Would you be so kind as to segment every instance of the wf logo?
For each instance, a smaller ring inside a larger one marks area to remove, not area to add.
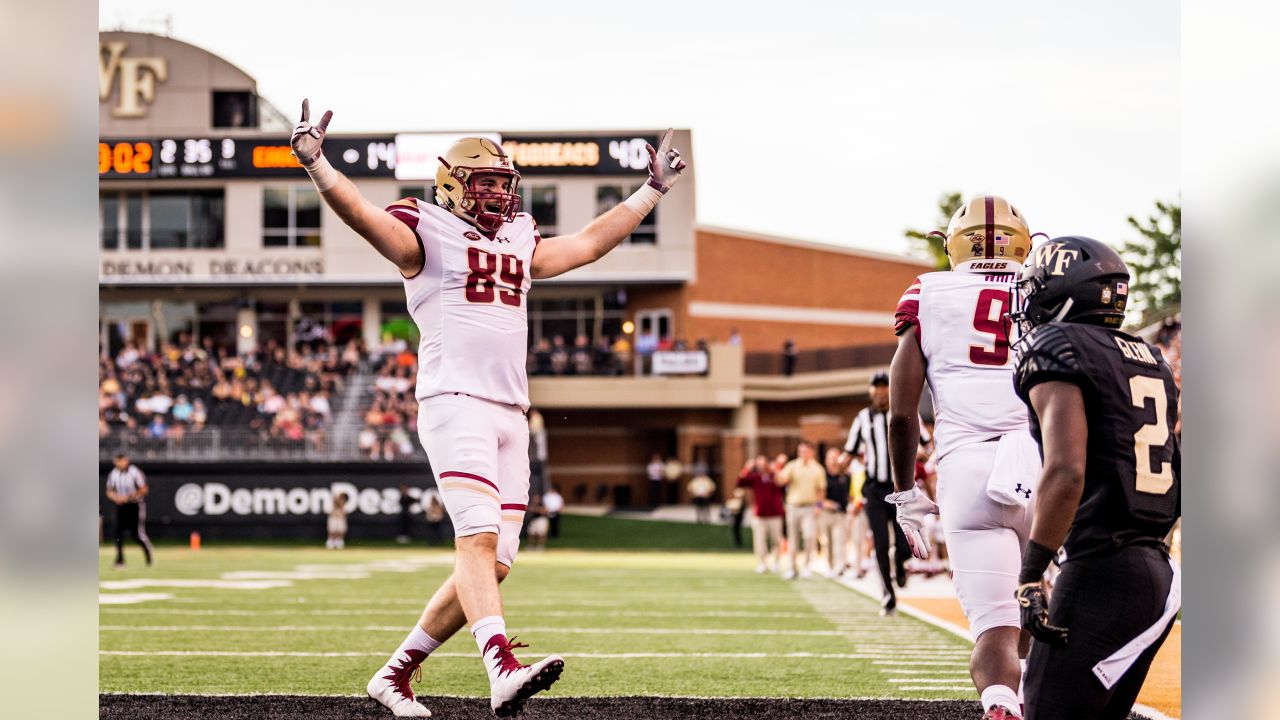
[[[110,111],[114,117],[131,118],[143,117],[147,112],[141,102],[154,103],[156,83],[167,81],[167,59],[158,57],[142,58],[125,58],[124,54],[127,49],[127,43],[120,41],[102,43],[100,47],[100,102],[106,102],[112,94],[116,77],[120,78],[119,103]]]
[[[1015,489],[1015,492],[1020,493],[1027,499],[1031,498],[1032,493],[1032,489],[1024,489],[1022,483],[1018,483]]]

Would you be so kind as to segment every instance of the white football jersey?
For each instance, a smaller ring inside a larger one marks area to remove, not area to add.
[[[459,393],[529,409],[526,369],[527,337],[527,293],[531,285],[532,256],[540,238],[534,220],[523,212],[489,237],[442,207],[412,198],[393,203],[386,210],[414,230],[425,252],[425,265],[417,275],[404,279],[408,309],[420,332],[416,397],[420,400],[446,393]]]
[[[1013,364],[1008,339],[1009,324],[1004,316],[1011,310],[1010,291],[1018,264],[978,259],[961,263],[954,270],[928,273],[917,278],[902,296],[896,311],[896,330],[900,334],[912,325],[916,326],[935,409],[935,431],[938,459],[959,446],[990,440],[1006,433],[1027,428],[1028,420],[1025,407],[1015,394],[1013,384]]]

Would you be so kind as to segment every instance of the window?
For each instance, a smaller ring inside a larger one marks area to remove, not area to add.
[[[596,198],[597,202],[596,215],[600,215],[616,206],[641,187],[641,183],[626,185],[609,183],[597,186]],[[656,244],[656,213],[659,211],[655,208],[643,219],[638,227],[625,241],[631,244]]]
[[[130,250],[147,249],[161,250],[219,248],[224,246],[224,197],[221,190],[209,191],[115,192],[100,194],[100,236],[102,250],[115,250],[123,247]]]
[[[116,250],[119,246],[121,228],[121,201],[118,195],[113,194],[100,197],[100,234],[101,248],[105,250]]]
[[[401,186],[399,189],[399,194],[396,199],[413,198],[423,200],[429,204],[435,204],[432,192],[434,188],[430,186],[417,186]]]
[[[620,293],[608,291],[600,295],[572,298],[534,299],[529,300],[529,343],[533,345],[544,339],[552,342],[556,336],[561,336],[570,346],[578,335],[584,335],[593,343],[602,336],[611,340],[621,334],[621,326],[625,318],[625,309],[612,305],[611,296],[615,297]]]
[[[212,96],[212,106],[213,110],[212,127],[217,128],[248,128],[257,126],[257,99],[251,91],[213,91]]]
[[[290,185],[286,186],[271,186],[264,188],[263,211],[263,247],[319,247],[321,243],[320,233],[321,217],[319,193],[311,185]]]
[[[538,225],[539,233],[542,237],[550,237],[558,234],[557,227],[557,187],[553,185],[521,185],[520,189],[522,200],[522,211],[529,213]]]

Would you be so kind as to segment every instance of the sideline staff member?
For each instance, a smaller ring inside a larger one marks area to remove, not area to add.
[[[115,534],[116,557],[114,568],[121,568],[125,566],[123,551],[124,534],[127,530],[141,546],[144,553],[147,566],[152,566],[152,547],[145,530],[145,497],[149,491],[145,476],[137,466],[131,464],[125,453],[117,453],[114,458],[115,468],[109,473],[106,483],[106,497],[116,505]]]

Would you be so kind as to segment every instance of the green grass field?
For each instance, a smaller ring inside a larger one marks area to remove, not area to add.
[[[509,631],[532,646],[521,654],[529,659],[553,652],[566,656],[566,672],[550,696],[644,695],[710,697],[881,698],[974,698],[966,670],[969,645],[951,634],[906,616],[879,618],[877,603],[824,579],[786,582],[773,575],[755,575],[750,555],[722,552],[552,550],[545,553],[522,553],[504,589]],[[267,694],[356,695],[417,618],[424,601],[451,569],[452,552],[417,548],[375,548],[328,551],[321,548],[241,546],[194,551],[162,546],[156,568],[143,568],[134,547],[127,570],[112,570],[110,549],[101,552],[100,689],[106,693]],[[488,688],[468,633],[451,639],[426,662],[419,695],[485,696]],[[110,604],[111,596],[142,593],[172,596],[135,603]],[[258,589],[210,586],[231,582],[274,585]]]

